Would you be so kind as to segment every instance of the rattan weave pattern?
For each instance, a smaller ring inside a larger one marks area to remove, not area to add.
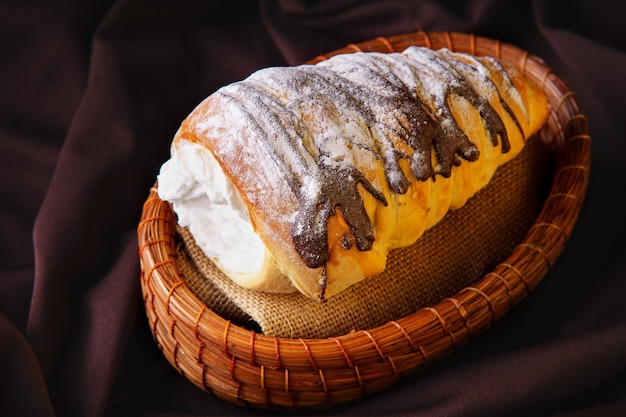
[[[478,55],[490,55],[509,61],[542,86],[548,97],[551,113],[539,137],[554,150],[556,164],[550,189],[539,216],[524,240],[517,245],[509,257],[473,285],[431,306],[375,328],[324,339],[289,339],[266,336],[240,326],[218,315],[197,299],[187,286],[177,267],[175,240],[176,217],[169,204],[159,200],[155,187],[149,192],[138,228],[141,283],[147,317],[156,342],[169,362],[182,374],[200,388],[230,402],[261,408],[306,409],[331,406],[352,401],[390,386],[451,353],[486,330],[522,300],[545,276],[559,256],[571,234],[583,202],[589,178],[591,155],[591,140],[585,115],[581,112],[576,96],[562,79],[539,58],[510,44],[469,34],[420,31],[351,45],[310,61],[317,62],[336,54],[358,51],[400,51],[411,45],[441,48]]]

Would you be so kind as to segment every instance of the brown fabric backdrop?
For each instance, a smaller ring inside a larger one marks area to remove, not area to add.
[[[623,29],[626,3],[604,0],[510,2],[502,0],[445,1],[355,0],[210,1],[120,0],[98,1],[64,0],[0,1],[0,410],[0,416],[173,416],[274,415],[225,403],[193,387],[164,360],[151,337],[141,303],[135,229],[144,200],[161,163],[167,158],[169,143],[180,121],[200,100],[220,86],[263,66],[298,63],[346,44],[417,29],[471,32],[513,43],[544,58],[573,87],[587,115],[594,144],[591,181],[579,222],[569,243],[553,270],[528,298],[489,331],[441,363],[387,391],[325,414],[369,416],[626,416],[626,218],[621,202],[625,187],[626,34]]]

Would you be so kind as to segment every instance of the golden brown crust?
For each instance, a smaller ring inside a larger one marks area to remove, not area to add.
[[[371,250],[360,250],[354,242],[354,226],[348,222],[341,206],[333,207],[334,211],[327,221],[328,260],[320,267],[309,267],[294,245],[293,224],[294,214],[301,210],[302,198],[282,164],[289,156],[278,158],[249,127],[250,122],[233,125],[230,121],[251,118],[240,105],[235,106],[223,95],[212,95],[199,105],[182,124],[174,140],[174,149],[178,141],[185,140],[200,143],[211,151],[248,206],[251,222],[273,256],[275,268],[260,272],[272,277],[274,287],[283,290],[287,281],[277,279],[276,269],[288,277],[291,284],[308,297],[320,299],[331,296],[366,277],[384,270],[387,251],[415,242],[425,230],[437,223],[449,210],[462,206],[471,196],[488,183],[497,168],[518,154],[527,139],[543,125],[547,112],[547,101],[540,88],[529,82],[510,65],[487,58],[481,60],[454,54],[456,59],[488,69],[490,80],[497,89],[474,84],[475,89],[503,123],[505,137],[494,138],[485,121],[485,115],[479,111],[475,98],[460,89],[451,91],[446,97],[446,104],[454,120],[481,154],[473,162],[465,161],[451,167],[449,177],[431,175],[425,180],[416,179],[410,162],[405,158],[398,158],[398,168],[409,181],[408,188],[401,193],[395,192],[389,178],[389,172],[380,158],[374,163],[363,163],[360,170],[367,184],[371,184],[384,197],[384,201],[362,184],[357,185],[359,196],[375,231]],[[342,117],[326,108],[311,106],[309,114],[302,109],[302,119],[320,120]],[[391,141],[397,149],[413,152],[402,138],[392,136]],[[442,162],[438,155],[432,154],[433,168]],[[359,148],[359,159],[367,158],[371,154]],[[432,107],[437,104],[434,99],[428,103]],[[506,152],[502,151],[505,145],[511,148]],[[406,127],[410,122],[399,120]],[[351,237],[351,242],[346,243],[346,237]]]

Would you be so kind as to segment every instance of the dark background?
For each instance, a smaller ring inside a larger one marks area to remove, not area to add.
[[[624,219],[626,111],[626,2],[602,0],[566,1],[501,1],[299,0],[293,1],[1,0],[0,13],[0,415],[50,417],[271,415],[265,412],[237,407],[205,394],[174,371],[161,354],[151,336],[141,302],[136,228],[144,200],[161,164],[168,157],[170,140],[182,119],[203,98],[223,84],[240,79],[262,66],[298,63],[353,42],[423,29],[468,32],[512,43],[542,57],[571,86],[588,118],[593,142],[592,172],[587,196],[572,237],[551,272],[529,297],[485,334],[429,370],[389,390],[326,413],[330,415],[501,416],[626,416],[626,223]]]

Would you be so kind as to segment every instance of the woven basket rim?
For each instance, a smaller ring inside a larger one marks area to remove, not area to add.
[[[508,258],[474,284],[432,306],[374,328],[325,339],[291,339],[267,336],[239,326],[213,312],[196,297],[186,284],[176,264],[175,235],[176,217],[169,204],[159,200],[155,184],[146,200],[137,230],[141,268],[141,284],[146,312],[156,342],[170,363],[198,387],[230,402],[262,408],[299,409],[328,406],[351,401],[394,384],[401,376],[414,373],[445,356],[487,329],[520,302],[545,276],[559,256],[572,232],[582,205],[589,179],[591,144],[586,117],[581,111],[576,96],[563,80],[538,57],[513,45],[473,34],[418,31],[350,45],[310,60],[313,64],[336,54],[360,51],[400,51],[411,45],[448,49],[478,55],[488,55],[511,62],[544,89],[549,98],[550,116],[539,136],[554,152],[556,159],[551,187],[538,217],[525,238],[512,252]]]

